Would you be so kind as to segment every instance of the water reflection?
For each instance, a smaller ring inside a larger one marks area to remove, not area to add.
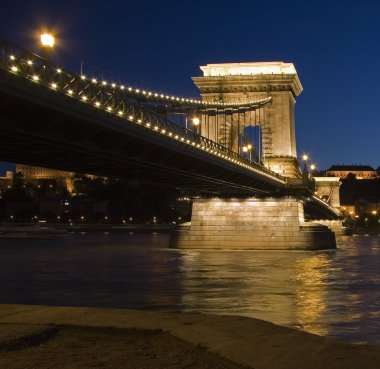
[[[181,269],[183,273],[182,285],[183,289],[182,301],[185,311],[200,311],[208,313],[239,314],[269,320],[279,324],[299,327],[316,334],[325,335],[328,330],[325,318],[327,294],[327,271],[331,262],[331,257],[327,254],[314,254],[299,252],[293,253],[281,252],[234,251],[228,252],[218,251],[189,252],[183,255]]]
[[[182,283],[183,288],[182,303],[186,311],[200,311],[210,313],[237,314],[257,317],[263,319],[275,321],[283,324],[294,320],[294,300],[292,296],[292,290],[288,263],[283,261],[273,253],[267,253],[251,251],[203,251],[183,254],[181,269],[183,274]]]
[[[348,238],[342,241],[339,250],[333,252],[189,251],[168,249],[168,235],[114,234],[85,234],[73,236],[70,240],[0,240],[0,303],[24,303],[58,305],[122,307],[242,315],[264,319],[279,324],[301,328],[320,335],[327,335],[355,342],[380,343],[380,272],[379,263],[380,249],[378,236]]]
[[[326,335],[328,331],[328,327],[325,315],[327,307],[325,302],[328,300],[327,279],[327,270],[331,263],[331,258],[325,254],[318,254],[296,260],[294,267],[296,273],[295,277],[296,285],[295,295],[296,301],[296,320],[295,325],[307,331],[321,335]]]

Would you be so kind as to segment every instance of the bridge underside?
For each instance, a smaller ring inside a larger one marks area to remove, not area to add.
[[[116,118],[73,99],[47,91],[44,87],[28,82],[19,83],[15,77],[1,71],[0,104],[0,134],[1,160],[6,161],[53,168],[75,172],[124,178],[152,183],[164,184],[197,193],[225,195],[236,194],[261,194],[281,192],[285,185],[259,173],[252,172],[202,151],[165,138],[143,127]]]

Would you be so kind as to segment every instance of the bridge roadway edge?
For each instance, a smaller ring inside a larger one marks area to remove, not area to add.
[[[1,304],[0,309],[0,326],[8,327],[6,337],[0,336],[0,343],[17,342],[26,336],[31,337],[45,329],[63,326],[90,327],[98,327],[124,329],[151,330],[166,332],[175,337],[196,346],[203,347],[207,350],[240,365],[250,368],[263,369],[341,369],[345,368],[376,369],[380,360],[380,352],[377,346],[359,345],[345,343],[329,338],[273,324],[259,319],[230,315],[211,315],[191,313],[172,313],[143,310],[78,307],[52,307],[36,305],[23,305]]]

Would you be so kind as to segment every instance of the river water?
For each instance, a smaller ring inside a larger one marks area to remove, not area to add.
[[[241,315],[258,318],[347,341],[380,344],[380,236],[355,236],[344,238],[336,251],[314,252],[250,251],[187,251],[168,248],[169,234],[130,234],[86,233],[73,235],[63,240],[0,239],[0,303],[41,304],[50,305],[120,307],[180,312],[194,312]]]

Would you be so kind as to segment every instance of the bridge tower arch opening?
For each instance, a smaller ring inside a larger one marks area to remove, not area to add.
[[[303,89],[293,63],[275,62],[241,63],[209,64],[200,67],[203,73],[202,77],[193,77],[193,81],[199,89],[203,100],[209,102],[218,102],[242,104],[271,97],[271,103],[261,107],[251,112],[245,112],[240,114],[238,110],[226,115],[226,124],[216,133],[215,128],[209,136],[209,129],[202,130],[202,135],[221,143],[236,152],[240,152],[239,137],[242,133],[243,127],[239,122],[243,121],[251,126],[260,126],[261,139],[259,144],[260,148],[261,160],[266,167],[284,176],[295,178],[300,177],[299,164],[297,160],[294,113],[296,98]]]
[[[253,162],[261,163],[263,162],[262,157],[263,148],[262,143],[262,128],[258,125],[252,124],[244,127],[244,128],[239,136],[240,148],[240,154],[244,156]]]

